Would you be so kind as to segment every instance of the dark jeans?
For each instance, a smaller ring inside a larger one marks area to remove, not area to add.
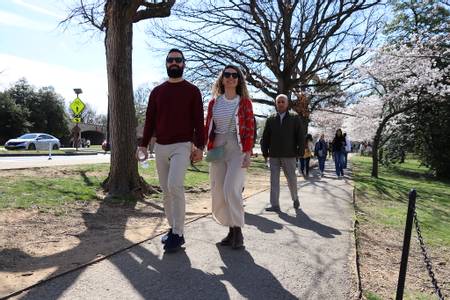
[[[300,169],[302,174],[310,175],[309,174],[310,158],[300,158]]]
[[[343,151],[339,151],[333,153],[335,165],[336,173],[337,176],[344,176],[343,168],[344,166],[344,160],[345,156]]]
[[[319,169],[322,174],[324,171],[325,164],[326,158],[327,157],[318,157]]]

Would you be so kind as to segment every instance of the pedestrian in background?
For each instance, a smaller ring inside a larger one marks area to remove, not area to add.
[[[343,167],[344,167],[345,138],[344,137],[341,129],[337,129],[336,132],[335,136],[332,142],[332,148],[335,165],[336,174],[338,178],[342,178],[344,175]]]
[[[310,164],[310,160],[313,155],[314,151],[314,147],[312,135],[311,134],[307,134],[305,139],[304,146],[304,152],[303,156],[300,157],[300,171],[302,175],[306,178],[309,177]]]
[[[328,151],[327,146],[327,144],[324,138],[324,134],[323,133],[320,135],[320,139],[316,142],[314,150],[314,153],[318,160],[319,168],[321,176],[322,178],[324,175],[325,162],[326,160]]]
[[[228,64],[220,73],[212,89],[213,98],[209,103],[205,129],[208,151],[222,147],[221,155],[210,163],[210,177],[212,201],[212,216],[219,224],[229,227],[229,231],[226,237],[219,243],[224,246],[230,246],[234,249],[241,249],[244,245],[242,230],[245,222],[242,193],[247,169],[250,165],[250,157],[254,142],[254,130],[255,122],[251,101],[244,76],[238,67]]]
[[[279,199],[280,187],[280,168],[282,168],[287,180],[294,208],[298,209],[300,204],[298,198],[296,168],[296,157],[302,156],[304,147],[304,142],[302,126],[298,115],[288,112],[289,103],[287,96],[283,94],[279,94],[276,98],[275,102],[277,113],[269,117],[266,122],[261,141],[261,149],[265,159],[269,159],[270,165],[270,206],[266,207],[265,211],[280,211]]]
[[[329,154],[329,158],[333,160],[334,160],[333,156],[332,147],[332,140],[328,140],[327,142],[327,146]]]

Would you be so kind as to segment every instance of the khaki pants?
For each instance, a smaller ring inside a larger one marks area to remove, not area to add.
[[[280,182],[280,168],[282,168],[287,180],[292,200],[294,201],[298,200],[297,179],[295,172],[296,168],[296,161],[295,157],[278,158],[274,157],[269,157],[270,165],[270,169],[271,173],[270,178],[271,182],[270,191],[270,200],[271,206],[279,206]]]
[[[236,133],[222,135],[218,134],[215,139],[215,146],[225,144],[225,154],[223,159],[217,162],[212,162],[210,166],[210,176],[212,200],[212,213],[213,217],[219,224],[230,227],[244,227],[244,212],[242,195],[242,191],[244,186],[245,180],[246,169],[241,167],[244,156],[238,144],[237,140]]]
[[[173,233],[180,235],[183,235],[184,231],[185,211],[184,178],[187,168],[190,162],[191,144],[190,142],[185,142],[166,145],[155,143],[155,155],[156,164],[160,185],[163,191],[163,197],[165,214]]]

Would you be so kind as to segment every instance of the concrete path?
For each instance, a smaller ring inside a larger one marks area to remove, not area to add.
[[[50,161],[46,155],[40,156],[22,156],[20,157],[16,156],[0,157],[0,170],[17,169],[58,166],[72,165],[87,164],[106,163],[110,163],[110,154],[99,154],[95,155],[81,155],[53,156]]]
[[[93,265],[47,282],[15,298],[18,299],[225,299],[351,299],[353,263],[352,198],[352,185],[347,179],[337,180],[330,170],[323,179],[316,177],[299,181],[301,210],[294,211],[287,188],[281,189],[281,214],[265,212],[264,207],[268,202],[269,192],[260,193],[246,200],[245,250],[234,250],[216,245],[227,233],[227,229],[218,225],[208,216],[186,226],[186,250],[173,254],[164,254],[158,237]]]

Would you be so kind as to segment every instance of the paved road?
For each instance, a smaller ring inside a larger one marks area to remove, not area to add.
[[[244,231],[246,249],[239,251],[215,245],[228,231],[214,222],[209,216],[186,226],[186,250],[173,254],[164,254],[158,237],[149,241],[88,267],[52,280],[33,289],[27,294],[19,295],[18,299],[240,299],[351,299],[352,283],[352,219],[353,213],[351,201],[352,187],[350,181],[333,179],[330,171],[330,178],[315,178],[299,181],[301,210],[294,211],[286,187],[281,192],[281,214],[265,212],[264,207],[268,201],[269,192],[260,193],[246,200],[246,224]]]
[[[11,169],[17,169],[37,167],[57,166],[66,165],[88,164],[99,163],[110,163],[110,154],[98,154],[96,155],[81,155],[53,156],[50,161],[48,155],[42,156],[38,156],[6,157],[0,157],[0,170]]]

